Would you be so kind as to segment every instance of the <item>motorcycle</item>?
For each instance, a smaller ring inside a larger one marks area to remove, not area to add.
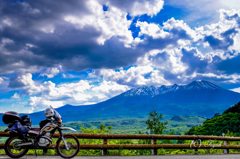
[[[64,158],[71,158],[77,155],[80,148],[80,144],[78,140],[75,136],[71,135],[63,135],[62,130],[68,130],[77,131],[72,128],[68,127],[62,127],[62,117],[54,108],[50,106],[44,113],[47,119],[40,121],[40,128],[31,128],[31,120],[29,116],[25,115],[20,117],[18,113],[14,112],[8,112],[4,113],[3,118],[3,123],[8,124],[8,128],[4,131],[6,132],[10,131],[10,137],[6,140],[4,149],[5,149],[6,154],[10,157],[14,158],[18,158],[23,156],[27,153],[30,148],[35,150],[36,155],[36,149],[43,149],[43,153],[47,153],[47,148],[53,141],[53,136],[56,130],[58,131],[60,135],[56,143],[56,148],[59,155]]]

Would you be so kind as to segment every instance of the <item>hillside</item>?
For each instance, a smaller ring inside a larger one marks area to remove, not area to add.
[[[239,134],[240,132],[240,102],[229,108],[221,115],[220,114],[216,114],[215,117],[214,117],[203,122],[203,124],[199,126],[194,126],[185,134],[192,135],[216,135],[221,136],[223,132],[224,133],[226,134],[228,131]]]

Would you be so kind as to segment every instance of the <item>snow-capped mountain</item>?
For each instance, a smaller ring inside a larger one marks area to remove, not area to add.
[[[214,90],[222,89],[222,88],[212,83],[207,81],[202,80],[200,81],[194,81],[186,85],[178,85],[176,84],[168,86],[162,85],[161,87],[157,87],[151,86],[150,87],[146,86],[142,86],[138,88],[134,88],[128,91],[123,94],[125,96],[145,96],[149,96],[153,97],[160,94],[164,94],[170,92],[182,91],[197,90],[201,90],[205,89]]]
[[[124,93],[124,96],[132,96],[141,95],[154,96],[158,94],[159,94],[159,90],[153,86],[147,87],[149,86],[140,86],[142,87],[132,89]]]

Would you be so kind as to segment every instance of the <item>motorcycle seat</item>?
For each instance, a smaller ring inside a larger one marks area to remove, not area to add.
[[[32,128],[31,126],[30,130],[36,131],[40,131],[40,128]]]
[[[29,129],[28,133],[35,134],[39,134],[40,130],[40,128],[31,128],[33,127],[29,128]]]

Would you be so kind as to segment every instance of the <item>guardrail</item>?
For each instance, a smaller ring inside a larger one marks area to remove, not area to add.
[[[64,135],[70,134],[76,136],[77,138],[92,139],[101,139],[103,140],[102,144],[81,144],[80,142],[80,148],[83,149],[102,149],[102,155],[106,155],[108,149],[152,149],[152,153],[153,155],[157,155],[157,149],[193,149],[197,151],[197,149],[225,149],[225,153],[229,153],[229,149],[240,149],[240,145],[228,145],[228,141],[240,141],[240,137],[227,137],[215,136],[193,135],[156,135],[152,134],[148,135],[142,134],[98,134],[76,133],[64,133]],[[151,139],[153,144],[107,144],[107,139]],[[174,140],[192,140],[192,144],[157,144],[157,139]],[[224,141],[224,145],[218,144],[220,145],[214,145],[210,144],[206,145],[201,144],[201,140],[222,140]],[[3,137],[7,137],[11,134],[0,131],[0,136]],[[51,144],[48,148],[53,150],[56,146],[55,144]],[[55,133],[53,137],[55,138],[59,138],[59,133]],[[0,148],[4,148],[4,143],[0,143]],[[200,140],[200,145],[199,143]]]

